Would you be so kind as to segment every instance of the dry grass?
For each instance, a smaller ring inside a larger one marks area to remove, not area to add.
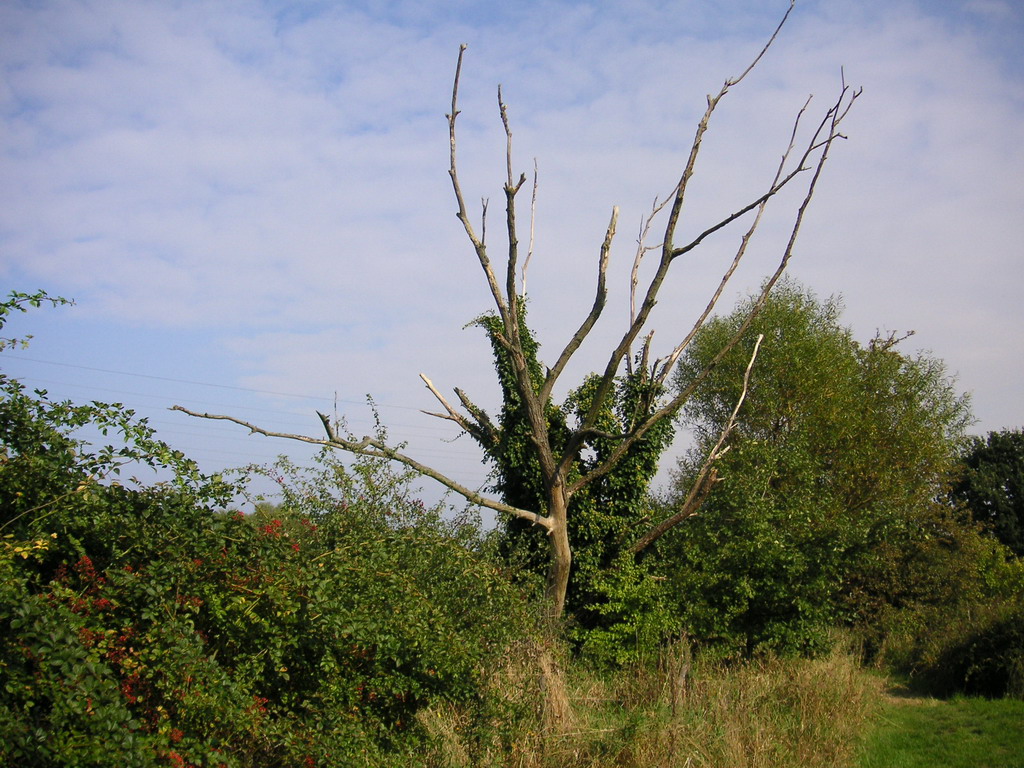
[[[615,766],[643,768],[839,768],[852,765],[862,732],[881,697],[883,682],[860,668],[853,654],[840,650],[820,659],[771,659],[731,666],[691,662],[688,647],[681,645],[666,652],[657,664],[625,670],[613,675],[596,675],[559,657],[551,646],[525,652],[492,680],[503,701],[486,726],[471,728],[467,714],[456,709],[432,710],[424,719],[435,745],[430,755],[418,758],[415,764],[451,768],[486,766],[509,768],[599,768]]]

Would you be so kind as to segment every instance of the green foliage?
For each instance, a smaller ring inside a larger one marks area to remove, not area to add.
[[[492,467],[494,481],[493,489],[506,503],[522,508],[546,512],[547,503],[538,457],[531,441],[531,432],[525,405],[517,389],[515,371],[509,353],[501,341],[503,330],[501,319],[494,315],[484,315],[475,321],[486,333],[491,343],[497,377],[501,388],[502,406],[495,433],[480,442]],[[544,378],[538,355],[539,347],[526,323],[526,303],[520,299],[519,315],[520,325],[519,332],[528,372],[535,389],[539,391]],[[552,448],[568,439],[566,415],[549,400],[545,409]],[[507,521],[508,528],[520,544],[533,551],[538,549],[530,523],[517,519]],[[538,557],[534,560],[538,566],[547,560]]]
[[[986,438],[974,438],[964,454],[962,474],[953,488],[953,497],[965,504],[976,520],[1019,556],[1024,554],[1024,430],[991,431]]]
[[[934,694],[946,696],[960,692],[974,695],[1024,697],[1024,565],[1004,547],[986,536],[971,531],[955,541],[945,542],[936,547],[942,555],[937,567],[931,564],[909,570],[911,574],[929,572],[930,579],[916,583],[918,594],[896,610],[891,607],[877,618],[872,636],[877,638],[877,661],[905,675],[917,687]],[[927,582],[931,582],[932,590],[924,591]]]
[[[25,313],[30,308],[37,308],[45,304],[56,306],[74,304],[71,300],[60,297],[50,297],[45,291],[38,291],[33,294],[28,294],[12,290],[6,300],[0,303],[0,328],[7,324],[9,316],[15,311]],[[0,337],[0,351],[11,348],[23,348],[27,347],[32,336],[28,335],[21,339]]]
[[[568,528],[573,550],[573,569],[569,582],[567,606],[573,640],[593,660],[620,664],[656,649],[658,643],[677,632],[679,622],[665,610],[658,582],[651,577],[649,564],[635,561],[628,548],[638,535],[638,526],[651,517],[652,503],[649,491],[660,458],[675,434],[671,419],[664,419],[625,452],[613,469],[576,493],[569,504]],[[481,441],[494,472],[494,489],[505,502],[523,508],[545,511],[545,495],[528,419],[515,385],[513,363],[501,339],[503,331],[499,317],[488,315],[477,321],[490,338],[503,401],[496,442]],[[602,402],[593,433],[576,449],[568,479],[571,483],[606,461],[627,433],[653,412],[661,392],[652,382],[645,361],[638,360],[636,369],[619,377],[610,395]],[[550,401],[546,405],[549,436],[556,457],[567,449],[571,425],[579,426],[598,393],[600,377],[592,374],[570,393],[560,408]],[[534,572],[541,572],[547,564],[543,532],[522,519],[505,520],[503,549],[510,562],[521,563]],[[538,391],[544,379],[538,357],[539,347],[526,323],[525,307],[520,299],[520,335],[530,377]]]
[[[1009,696],[1024,700],[1024,602],[1019,600],[990,604],[975,613],[965,631],[953,642],[947,644],[924,675],[918,675],[918,680],[925,683],[931,690],[946,695],[959,692],[995,698]]]
[[[659,459],[675,435],[671,419],[664,419],[624,453],[613,469],[580,491],[570,505],[569,529],[575,548],[569,603],[575,624],[573,634],[576,643],[591,660],[621,664],[655,652],[661,642],[679,632],[677,617],[667,611],[660,581],[653,575],[650,562],[635,559],[628,548],[642,532],[652,513],[650,486],[657,471]],[[651,383],[645,367],[619,377],[611,400],[604,404],[594,428],[599,431],[587,441],[577,461],[583,475],[607,461],[619,443],[617,436],[629,432],[639,420],[649,415],[660,393]],[[600,379],[592,375],[567,398],[564,409],[579,423],[591,406]]]
[[[848,601],[859,606],[860,632],[868,656],[908,677],[916,687],[944,697],[958,692],[986,696],[1024,696],[1024,562],[978,526],[965,524],[957,510],[936,504],[930,516],[919,520],[918,528],[901,527],[860,560],[858,570],[848,580]]]
[[[55,404],[26,393],[19,383],[3,378],[0,405],[0,526],[6,532],[0,557],[4,592],[0,605],[0,666],[5,684],[0,694],[0,753],[6,763],[32,765],[149,765],[193,747],[182,737],[185,718],[175,719],[182,680],[188,676],[200,687],[211,670],[187,617],[180,589],[193,559],[212,549],[208,503],[224,500],[229,487],[203,475],[178,453],[153,438],[152,431],[119,406]],[[130,489],[110,479],[126,465],[139,463],[174,471],[174,482],[149,489]],[[73,436],[74,430],[87,424],[118,433],[123,442],[96,450]]]
[[[661,579],[648,560],[639,561],[626,551],[610,562],[609,566],[599,570],[586,562],[589,589],[573,617],[576,621],[569,629],[569,636],[580,653],[589,663],[604,666],[620,667],[654,658],[666,641],[679,634],[680,626],[679,617]],[[584,580],[577,576],[577,583]]]
[[[358,759],[376,763],[392,752],[405,753],[422,740],[416,714],[436,701],[475,703],[481,713],[487,708],[478,696],[507,647],[529,636],[530,614],[522,595],[470,547],[467,532],[448,530],[421,508],[419,520],[410,519],[418,505],[411,502],[396,514],[368,500],[376,490],[357,481],[360,498],[339,497],[336,509],[311,518],[288,508],[251,518],[196,508],[193,500],[165,491],[98,490],[88,539],[75,508],[53,513],[47,523],[57,536],[8,546],[4,565],[19,576],[5,580],[5,648],[4,740],[7,758],[42,764],[146,764],[178,754],[186,763],[223,762],[229,765],[332,764]],[[28,545],[33,558],[18,558]]]
[[[688,626],[696,635],[749,653],[755,649],[812,650],[821,646],[835,622],[864,618],[882,587],[864,578],[863,564],[878,558],[878,548],[895,539],[912,540],[926,532],[957,456],[962,433],[970,418],[966,400],[956,394],[941,363],[925,355],[902,356],[892,337],[861,346],[839,322],[842,306],[834,299],[823,302],[790,280],[779,283],[738,348],[722,360],[685,408],[682,420],[696,432],[695,447],[679,467],[678,488],[684,493],[729,418],[741,391],[744,370],[757,334],[765,335],[729,450],[716,466],[722,479],[697,517],[677,529],[659,548]],[[680,364],[677,386],[686,386],[713,358],[749,314],[752,298],[726,317],[712,320],[698,333]]]
[[[222,511],[238,488],[200,473],[192,462],[157,439],[149,427],[119,405],[54,403],[3,376],[0,380],[0,720],[0,764],[41,766],[165,765],[294,766],[412,763],[428,737],[418,716],[430,706],[459,705],[474,748],[487,749],[503,737],[491,724],[507,714],[503,698],[489,693],[491,681],[516,644],[529,642],[535,625],[525,596],[487,556],[472,520],[447,523],[409,495],[409,478],[370,461],[350,469],[323,457],[318,469],[305,472],[283,461],[266,470],[282,483],[283,502],[250,516]],[[115,479],[123,469],[155,467],[172,479],[153,485]],[[117,438],[113,446],[93,447],[75,434],[87,425]]]

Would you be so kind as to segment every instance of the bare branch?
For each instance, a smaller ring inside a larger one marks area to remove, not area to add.
[[[507,138],[506,157],[507,178],[504,187],[506,198],[506,223],[508,235],[508,250],[504,298],[486,256],[481,258],[498,310],[504,334],[494,334],[494,338],[508,351],[515,376],[516,390],[522,400],[530,426],[530,439],[536,450],[538,461],[547,482],[557,485],[561,482],[556,479],[556,465],[548,438],[548,426],[543,403],[535,390],[520,333],[520,301],[515,292],[518,251],[515,208],[515,197],[525,182],[525,173],[515,182],[512,175],[512,156],[511,131],[506,108],[498,88],[499,111]],[[457,91],[459,71],[457,66],[456,81],[453,91],[453,114],[455,114],[455,95]],[[449,118],[450,131],[454,148],[454,118]],[[476,248],[476,242],[471,230],[464,219],[467,233]],[[456,181],[453,148],[452,163],[452,179]],[[460,200],[460,217],[464,207]],[[477,247],[478,257],[483,252]],[[460,65],[463,50],[460,48]],[[461,194],[456,185],[456,195]],[[551,512],[555,517],[561,512]]]
[[[592,427],[606,399],[612,388],[622,360],[645,325],[654,306],[673,259],[677,256],[673,243],[681,215],[689,181],[692,177],[700,151],[703,137],[707,130],[712,116],[720,100],[753,69],[772,45],[793,7],[791,0],[790,7],[766,44],[740,76],[726,80],[716,97],[708,96],[706,110],[698,125],[684,170],[676,186],[665,228],[661,249],[662,253],[658,268],[649,283],[645,296],[630,325],[609,358],[588,413],[584,416],[580,428],[586,430]],[[801,166],[754,201],[705,232],[700,239],[727,225],[773,196],[793,178],[804,170]],[[567,469],[581,443],[579,436],[574,434],[560,458],[560,468]]]
[[[657,197],[652,205],[652,210],[642,221],[637,239],[637,247],[631,272],[630,281],[630,297],[629,324],[631,328],[636,323],[636,293],[639,281],[639,271],[643,257],[650,251],[661,249],[661,244],[654,246],[647,246],[646,243],[649,232],[655,218],[671,199],[671,194],[659,203]],[[633,371],[630,351],[628,347],[625,354],[627,373],[631,374]]]
[[[486,245],[486,233],[487,215],[489,202],[489,198],[481,197],[481,234],[480,238],[482,244]]]
[[[876,335],[869,343],[869,347],[870,351],[886,352],[916,334],[916,331],[912,330],[905,332],[902,336],[895,331],[891,331],[884,337],[881,332],[876,330]]]
[[[458,412],[435,387],[430,379],[421,373],[420,377],[431,392],[445,409],[447,413],[438,413],[426,411],[420,411],[427,415],[446,420],[452,421],[479,443],[485,450],[498,442],[499,436],[498,432],[484,411],[473,404],[461,389],[456,388],[455,392],[473,420],[469,420],[465,415]]]
[[[246,427],[253,434],[286,439],[338,449],[354,454],[395,461],[408,467],[425,476],[430,477],[461,496],[471,503],[527,520],[550,531],[553,525],[551,519],[536,512],[522,509],[496,501],[466,487],[433,468],[425,465],[376,439],[366,436],[359,440],[344,438],[338,435],[325,414],[317,412],[328,436],[325,440],[298,434],[271,431],[232,416],[195,412],[175,404],[171,409],[182,412],[193,417],[211,420],[224,420]]]
[[[698,476],[677,512],[648,531],[630,549],[631,554],[636,555],[642,552],[664,534],[685,520],[697,516],[701,507],[715,486],[722,481],[717,472],[717,468],[711,467],[709,472]]]
[[[447,414],[441,414],[422,411],[423,413],[443,419],[452,421],[459,425],[464,431],[472,435],[476,432],[475,426],[467,421],[464,416],[453,408],[425,374],[419,373],[420,377],[430,391],[446,410]]]
[[[720,480],[714,465],[730,448],[723,446],[735,428],[739,411],[748,393],[750,376],[764,336],[760,334],[757,338],[750,358],[744,373],[742,390],[730,417],[722,431],[717,442],[708,455],[678,512],[647,531],[631,548],[632,554],[638,554],[652,544],[666,532],[686,519],[695,516],[712,489]]]
[[[655,373],[659,385],[665,384],[678,359],[714,310],[726,287],[746,253],[747,248],[759,225],[770,198],[766,196],[757,208],[757,212],[751,224],[742,237],[737,252],[720,280],[719,284],[704,310],[694,323],[690,331],[674,349],[666,359],[660,362],[660,370]],[[771,186],[773,188],[777,187],[794,145],[801,120],[810,102],[809,97],[795,118],[789,143],[781,159]],[[678,254],[674,253],[673,258]]]
[[[751,356],[745,369],[741,393],[727,423],[714,447],[708,456],[707,464],[717,461],[723,452],[723,446],[735,428],[738,414],[746,398],[749,388],[749,383],[752,370],[764,338],[764,334],[759,334],[755,342]]]
[[[740,75],[726,80],[718,94],[713,97],[708,94],[706,111],[699,123],[683,173],[677,185],[674,200],[666,226],[663,244],[663,258],[672,251],[672,242],[682,210],[689,181],[693,175],[702,144],[702,138],[708,129],[711,118],[720,101],[728,94],[732,87],[740,83],[756,66],[771,47],[788,18],[794,6],[795,0],[791,0],[789,7],[770,38],[757,55]]]
[[[531,199],[530,232],[529,245],[527,255],[521,270],[521,295],[526,296],[526,280],[528,267],[534,253],[535,235],[536,207],[538,188],[538,166],[536,158],[534,160],[534,172],[532,194]]]
[[[610,471],[618,462],[628,449],[658,422],[675,414],[681,406],[722,360],[738,344],[762,309],[772,289],[781,277],[789,263],[804,218],[827,160],[833,142],[842,136],[837,127],[850,109],[847,96],[851,102],[859,97],[861,90],[851,91],[844,85],[836,102],[827,112],[817,129],[811,142],[811,146],[819,146],[821,151],[816,162],[803,199],[797,211],[788,241],[775,271],[765,283],[747,318],[726,345],[722,347],[705,369],[673,398],[652,414],[615,448],[603,463],[572,484],[569,492],[574,492]],[[569,443],[576,448],[583,443],[577,433]],[[588,429],[594,424],[590,421],[581,424],[581,429]],[[808,149],[801,161],[801,166],[810,153]],[[607,386],[614,382],[614,370]],[[826,138],[817,140],[825,132]]]
[[[589,334],[603,311],[607,297],[607,270],[610,258],[610,249],[616,230],[619,211],[617,206],[613,208],[611,218],[600,251],[598,263],[598,274],[595,298],[591,310],[565,347],[554,364],[549,370],[540,393],[540,398],[544,403],[549,398],[555,383],[575,352]]]
[[[458,115],[457,100],[463,58],[467,45],[460,45],[455,77],[453,83],[451,112],[446,116],[449,124],[450,152],[450,165],[449,172],[458,208],[457,214],[476,253],[499,313],[504,321],[508,318],[508,305],[493,271],[484,241],[477,237],[472,226],[458,176],[456,156],[456,120]]]
[[[622,359],[626,355],[646,321],[656,302],[656,298],[674,255],[671,246],[672,237],[678,222],[688,180],[692,175],[703,137],[716,106],[733,85],[739,83],[760,60],[774,41],[792,9],[793,2],[767,43],[741,75],[726,81],[718,95],[708,98],[708,108],[699,125],[684,172],[677,185],[672,208],[662,245],[662,259],[657,272],[649,286],[638,314],[632,301],[630,326],[610,358],[590,412],[584,418],[581,429],[590,429],[612,385]],[[599,272],[598,296],[588,316],[570,340],[549,373],[541,392],[541,400],[549,396],[558,377],[600,316],[605,303],[606,291],[603,281],[606,268],[606,260],[617,215],[617,209],[602,248],[602,257]],[[803,169],[799,168],[760,198],[723,221],[704,236],[725,226],[774,195]],[[510,201],[526,178],[522,178],[513,186],[510,155],[511,151],[511,135],[499,89],[499,101],[507,137],[507,176],[506,193]],[[559,459],[559,468],[566,469],[580,443],[574,439]],[[510,207],[509,217],[510,233],[510,262],[514,255],[514,215]],[[666,204],[667,200],[652,213],[651,218]]]
[[[654,246],[647,246],[646,243],[652,223],[655,218],[672,198],[668,196],[659,203],[656,198],[653,204],[651,212],[646,216],[641,225],[637,240],[637,247],[631,272],[630,285],[630,324],[634,324],[636,317],[636,290],[638,286],[641,261],[648,251],[660,249],[661,244]]]
[[[673,249],[668,256],[674,259],[693,250],[698,246],[709,236],[721,230],[748,213],[763,206],[795,178],[809,169],[802,167],[798,167],[774,184],[762,195],[707,228],[691,241],[684,246]],[[808,148],[808,153],[817,147],[813,145]]]
[[[466,46],[461,45],[452,92],[452,108],[448,116],[450,140],[450,175],[459,209],[458,216],[475,251],[484,272],[504,330],[503,334],[495,334],[495,339],[509,352],[516,377],[516,388],[523,400],[531,428],[531,440],[537,450],[538,460],[546,477],[552,477],[556,468],[547,437],[547,426],[541,402],[535,393],[521,343],[519,328],[519,303],[515,294],[515,277],[517,253],[514,200],[516,194],[526,180],[524,175],[517,183],[513,183],[511,168],[511,132],[499,89],[499,107],[507,138],[506,221],[509,239],[509,254],[506,275],[506,286],[504,294],[496,277],[483,242],[476,237],[466,211],[466,207],[457,172],[455,120],[458,114],[457,97],[463,57]]]
[[[795,0],[790,0],[790,5],[780,21],[772,35],[756,58],[750,64],[738,77],[728,80],[726,86],[732,86],[737,84],[747,76],[751,70],[753,70],[774,42],[784,25],[795,5]]]
[[[489,440],[488,446],[497,444],[500,438],[500,433],[484,410],[473,403],[462,389],[455,387],[455,391],[464,407],[476,421]]]
[[[504,187],[506,198],[506,222],[508,234],[508,255],[506,267],[506,295],[510,303],[510,323],[518,328],[516,320],[518,309],[516,299],[516,276],[518,269],[518,242],[514,198],[525,182],[525,173],[517,182],[513,182],[512,157],[512,136],[507,107],[503,100],[501,87],[499,84],[497,93],[499,112],[506,138],[506,167],[507,175]],[[517,331],[509,331],[513,336]]]
[[[799,111],[794,122],[789,146],[784,154],[773,183],[765,194],[709,227],[684,246],[672,250],[671,258],[676,258],[695,249],[708,237],[756,208],[762,209],[766,202],[780,191],[800,174],[810,170],[805,164],[814,152],[828,146],[834,139],[843,137],[834,128],[841,120],[859,94],[855,93],[841,115],[836,120],[837,111],[848,91],[845,85],[841,88],[839,103],[827,111],[804,151],[795,169],[783,177],[782,172],[792,151],[800,122],[810,102],[810,96]],[[831,125],[833,130],[829,131],[825,139],[820,139],[826,128]],[[820,167],[820,160],[816,167]]]

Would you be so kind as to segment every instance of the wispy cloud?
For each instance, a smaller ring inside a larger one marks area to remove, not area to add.
[[[612,205],[623,207],[612,296],[603,339],[620,330],[633,231],[655,197],[672,189],[707,93],[747,65],[787,5],[756,2],[516,3],[170,3],[147,0],[55,3],[7,2],[0,9],[3,204],[0,208],[0,275],[13,286],[40,285],[78,297],[83,317],[206,336],[236,382],[274,390],[378,392],[383,400],[432,406],[414,374],[424,369],[442,385],[476,386],[492,399],[486,346],[461,326],[487,307],[486,293],[454,217],[448,182],[446,112],[457,45],[470,43],[461,97],[460,154],[469,199],[491,197],[490,238],[499,247],[504,144],[493,89],[501,81],[512,116],[518,169],[529,173],[535,156],[541,171],[535,260],[530,272],[531,314],[549,348],[561,344],[591,300],[594,261]],[[1019,50],[1007,44],[1006,29],[1021,29],[1022,10],[995,0],[953,4],[839,0],[800,3],[777,46],[752,78],[726,100],[706,141],[686,225],[693,228],[740,205],[771,176],[796,111],[812,91],[819,110],[835,95],[843,65],[848,83],[865,87],[804,231],[793,272],[823,293],[844,292],[850,320],[862,338],[878,327],[918,329],[920,342],[948,361],[975,396],[985,428],[1022,423],[1024,310],[1020,304],[1024,103]],[[709,255],[682,265],[658,311],[659,338],[665,346],[689,320],[718,268]],[[735,288],[749,291],[777,254],[770,234],[785,231],[786,217],[771,222]],[[90,355],[117,357],[102,338],[81,342]],[[712,241],[708,253],[721,255],[735,245],[735,236]],[[601,364],[600,343],[583,350],[585,366]]]

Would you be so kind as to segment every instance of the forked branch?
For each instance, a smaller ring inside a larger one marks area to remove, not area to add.
[[[747,230],[742,237],[733,259],[722,276],[717,287],[704,310],[696,320],[688,333],[665,360],[661,361],[653,375],[659,385],[665,385],[677,361],[714,310],[725,289],[745,255],[748,247],[760,224],[770,198],[766,196],[756,208],[756,214]],[[779,183],[795,144],[801,120],[811,100],[810,96],[795,118],[789,144],[781,159],[771,186],[776,187]],[[686,251],[673,252],[673,259]],[[802,167],[807,155],[798,166]],[[816,143],[812,139],[811,146]]]
[[[451,111],[448,116],[450,144],[450,167],[449,172],[458,206],[458,216],[475,251],[486,278],[504,331],[493,335],[508,353],[516,380],[516,389],[522,401],[530,427],[530,438],[545,477],[553,477],[556,472],[556,463],[548,438],[548,426],[543,403],[535,389],[520,334],[520,299],[515,293],[518,258],[518,240],[516,222],[515,198],[526,180],[525,173],[515,180],[512,169],[512,134],[505,105],[499,88],[498,97],[499,111],[506,135],[506,181],[504,187],[506,199],[506,223],[508,243],[504,292],[498,281],[483,242],[476,236],[466,213],[466,206],[458,175],[456,155],[456,120],[458,113],[458,94],[462,63],[466,46],[461,45],[453,85]]]
[[[838,99],[824,116],[802,153],[797,169],[785,176],[778,172],[769,192],[743,208],[747,211],[758,209],[754,221],[743,237],[737,256],[728,268],[709,305],[713,308],[735,268],[738,259],[742,257],[758,225],[763,207],[780,189],[799,173],[809,172],[810,176],[803,199],[797,209],[789,237],[775,271],[765,283],[748,316],[734,335],[712,360],[707,367],[674,397],[655,411],[620,442],[604,461],[570,486],[572,493],[611,471],[635,442],[641,439],[652,427],[663,419],[672,417],[718,364],[741,340],[767,300],[769,294],[784,272],[792,256],[800,229],[835,140],[845,138],[838,128],[861,90],[851,91],[843,82]],[[653,306],[669,263],[675,257],[673,248],[665,244],[658,274],[652,280],[634,326],[646,318]],[[581,424],[572,444],[579,448],[592,425],[597,412],[593,406],[587,420]],[[679,355],[674,351],[657,372],[657,380],[662,383],[666,381]],[[602,381],[605,397],[613,384],[617,369],[610,368],[613,361],[617,363],[614,352]],[[622,340],[631,342],[639,328],[631,328]],[[702,324],[701,319],[688,334],[688,340]],[[818,156],[813,165],[806,165],[816,151]],[[730,221],[739,217],[736,213],[725,218]],[[666,232],[666,242],[670,241],[672,232]],[[788,149],[780,168],[784,165],[790,151]],[[710,311],[706,310],[702,315],[705,320]],[[800,119],[798,114],[794,130]]]
[[[795,168],[784,176],[779,172],[767,191],[705,230],[696,241],[678,250],[674,245],[675,234],[679,225],[689,182],[693,175],[705,135],[717,106],[733,87],[741,82],[764,56],[774,42],[793,8],[792,0],[789,7],[768,41],[739,76],[727,79],[716,96],[709,96],[706,110],[698,125],[688,156],[686,164],[673,193],[662,240],[660,261],[648,284],[644,297],[638,309],[634,305],[629,326],[609,358],[594,396],[590,409],[581,421],[578,432],[570,440],[560,459],[560,468],[566,472],[583,444],[584,435],[592,428],[613,388],[623,360],[646,325],[674,259],[693,248],[707,236],[727,226],[750,211],[760,208],[796,178],[809,169],[805,167],[805,160],[816,150],[826,145],[817,133],[810,141]],[[607,472],[610,467],[605,469],[597,468],[598,474],[589,479],[589,475],[574,485],[576,489]],[[629,445],[616,455],[616,463]]]
[[[175,404],[170,408],[194,417],[212,420],[225,420],[247,428],[253,434],[286,439],[343,450],[353,454],[396,461],[425,476],[430,477],[474,504],[527,520],[548,530],[553,526],[550,519],[534,511],[522,509],[490,499],[450,478],[437,470],[418,461],[377,439],[365,435],[360,439],[343,437],[337,434],[327,415],[317,412],[328,438],[316,438],[300,434],[279,432],[268,430],[241,419],[231,416],[196,412]]]
[[[452,184],[458,208],[457,215],[474,249],[486,278],[493,299],[503,321],[508,320],[508,304],[493,270],[483,238],[478,238],[473,228],[458,176],[456,154],[457,147],[456,136],[456,122],[459,112],[457,105],[458,101],[458,91],[464,54],[467,46],[463,44],[460,46],[452,94],[451,112],[446,115],[449,124],[450,156],[449,174]]]
[[[590,311],[580,326],[570,339],[553,366],[549,370],[539,395],[540,399],[545,402],[550,398],[554,385],[575,352],[586,338],[602,314],[607,298],[607,271],[610,259],[610,253],[612,242],[616,233],[619,211],[618,207],[613,207],[611,218],[600,251],[598,263],[598,272],[596,294]]]
[[[757,338],[750,358],[744,373],[742,390],[729,419],[722,431],[716,444],[707,456],[688,493],[677,512],[650,529],[631,547],[631,553],[637,554],[643,551],[668,531],[686,519],[695,516],[715,485],[722,480],[717,475],[715,464],[730,449],[725,444],[736,425],[739,412],[747,396],[751,373],[764,337],[761,333]]]

